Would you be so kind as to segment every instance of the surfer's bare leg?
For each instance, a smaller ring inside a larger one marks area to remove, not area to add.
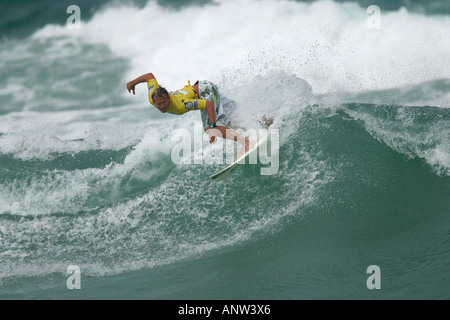
[[[231,140],[236,141],[243,145],[237,157],[238,158],[244,154],[252,148],[255,143],[248,138],[237,133],[237,132],[232,129],[228,128],[224,126],[218,126],[213,129],[207,129],[207,131],[216,129],[220,132],[216,135],[218,136],[227,139]]]

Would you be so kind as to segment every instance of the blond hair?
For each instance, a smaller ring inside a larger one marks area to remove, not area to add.
[[[152,93],[152,100],[156,97],[161,98],[165,97],[169,95],[168,91],[163,87],[159,87],[155,89],[154,90]]]

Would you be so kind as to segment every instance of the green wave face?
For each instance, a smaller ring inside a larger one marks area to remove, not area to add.
[[[169,155],[149,156],[152,151],[136,146],[119,150],[91,150],[71,154],[55,153],[51,160],[20,160],[11,155],[1,155],[0,193],[2,202],[1,226],[2,278],[12,286],[23,277],[49,277],[74,261],[83,268],[85,274],[95,277],[167,264],[200,256],[231,246],[266,237],[283,229],[290,221],[313,215],[332,214],[331,220],[359,221],[363,229],[367,222],[364,218],[376,213],[379,218],[370,234],[377,237],[415,226],[419,217],[428,211],[439,212],[448,208],[450,187],[448,158],[449,148],[450,113],[448,109],[429,107],[411,107],[359,104],[347,104],[331,107],[316,104],[305,107],[285,120],[280,128],[280,169],[274,176],[263,176],[258,165],[245,166],[232,177],[219,184],[210,181],[207,176],[222,166],[218,165],[173,165]],[[356,232],[355,237],[368,237]],[[391,228],[384,227],[387,219]]]

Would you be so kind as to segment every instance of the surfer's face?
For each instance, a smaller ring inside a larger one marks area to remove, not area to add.
[[[153,100],[154,103],[157,108],[163,113],[167,112],[170,105],[170,97],[168,96],[165,96],[161,97],[154,97]]]

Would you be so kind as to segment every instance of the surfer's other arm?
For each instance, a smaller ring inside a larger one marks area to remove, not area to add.
[[[214,102],[213,102],[209,100],[205,100],[206,102],[206,106],[205,108],[207,112],[209,118],[209,122],[215,124],[216,122],[216,118],[215,107]],[[218,136],[223,137],[223,133],[220,130],[208,128],[204,130],[208,133],[209,137],[210,143],[214,143],[216,141],[216,137]]]
[[[135,94],[135,86],[138,84],[142,83],[146,83],[152,79],[155,79],[154,75],[152,73],[148,73],[128,82],[126,87],[129,92]]]

